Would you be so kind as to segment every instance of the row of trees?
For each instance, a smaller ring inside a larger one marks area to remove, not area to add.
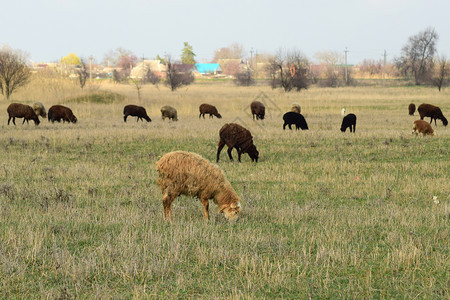
[[[281,88],[285,91],[300,91],[307,88],[312,83],[334,87],[342,85],[351,85],[353,81],[350,69],[342,67],[342,54],[337,52],[318,52],[315,57],[325,66],[325,76],[318,74],[315,70],[311,69],[309,60],[300,51],[279,51],[274,55],[265,55],[266,65],[266,71],[270,78],[270,85],[274,88]],[[434,28],[429,28],[410,37],[401,51],[401,55],[394,60],[395,67],[403,76],[412,77],[417,85],[432,85],[438,87],[439,91],[444,87],[449,85],[450,65],[449,61],[444,55],[437,55],[436,44],[439,37]],[[15,90],[28,83],[31,75],[31,71],[26,61],[26,56],[22,51],[3,46],[0,50],[0,92],[8,101]],[[148,68],[141,78],[129,78],[130,70],[140,61],[131,51],[121,48],[107,52],[103,64],[117,68],[113,72],[113,79],[118,82],[130,82],[136,86],[139,96],[141,87],[146,83],[157,84],[162,80]],[[158,55],[157,59],[166,65],[165,84],[173,91],[181,86],[190,84],[195,80],[191,72],[180,68],[180,64],[174,64],[169,55],[162,58]],[[244,57],[244,48],[237,43],[230,46],[219,49],[215,52],[213,63],[225,59],[238,59]],[[251,59],[246,68],[236,72],[235,81],[237,85],[248,86],[255,83],[256,63]],[[69,54],[60,61],[65,64],[74,64],[78,66],[77,73],[81,88],[85,86],[88,73],[85,62],[74,54]],[[375,74],[386,70],[385,66],[380,62],[365,60],[360,66],[361,71]],[[195,55],[192,46],[185,42],[181,55],[181,64],[195,64]]]

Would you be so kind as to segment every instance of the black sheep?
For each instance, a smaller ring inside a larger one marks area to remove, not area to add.
[[[265,116],[265,105],[262,103],[258,101],[253,101],[250,106],[253,118],[254,120],[256,115],[256,120],[260,119],[263,120]]]
[[[291,126],[293,123],[296,127],[296,131],[300,128],[303,130],[307,130],[309,129],[306,121],[303,115],[295,112],[290,111],[290,112],[285,113],[283,116],[284,123],[283,128],[284,131],[287,124],[290,130],[292,130]]]
[[[231,153],[233,148],[236,148],[238,152],[238,161],[241,162],[241,153],[248,153],[251,159],[256,162],[258,161],[259,153],[253,143],[253,138],[249,130],[235,123],[227,123],[221,128],[219,132],[220,140],[218,144],[217,159],[217,163],[219,160],[221,151],[226,144],[228,147],[228,155],[231,161],[233,160]]]
[[[444,116],[440,108],[436,106],[429,104],[422,104],[418,107],[418,111],[421,119],[422,120],[426,117],[430,117],[430,125],[432,122],[434,118],[435,122],[436,127],[437,126],[436,121],[436,119],[440,119],[443,123],[444,127],[448,125],[448,121],[447,120]]]
[[[355,114],[347,114],[343,119],[342,124],[340,130],[343,132],[345,132],[347,128],[350,128],[350,132],[351,132],[355,133],[356,127],[356,120],[357,118]]]
[[[410,103],[412,104],[409,104],[408,108],[409,112],[409,115],[414,115],[416,108],[415,104],[414,103]]]
[[[73,122],[71,123],[76,123],[77,119],[70,108],[60,105],[55,105],[51,107],[50,108],[47,115],[48,115],[48,121],[50,121],[54,124],[54,121],[60,122],[62,118],[64,124],[67,120],[68,123]]]
[[[132,116],[137,117],[137,123],[140,119],[143,122],[142,118],[143,120],[144,118],[147,122],[151,122],[151,120],[149,116],[148,116],[144,107],[135,105],[126,105],[124,108],[123,112],[124,116],[124,122],[126,122],[128,116]]]

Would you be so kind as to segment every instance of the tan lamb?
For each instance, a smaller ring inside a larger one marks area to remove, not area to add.
[[[241,209],[240,199],[221,169],[216,165],[211,163],[199,155],[190,152],[178,151],[165,154],[156,164],[156,169],[160,175],[157,183],[161,190],[163,195],[163,202],[165,218],[172,222],[171,206],[174,199],[181,195],[185,195],[199,198],[203,205],[203,213],[205,219],[209,219],[209,199],[212,199],[218,206],[219,212],[224,214],[227,219],[231,221],[236,220]]]
[[[431,126],[428,122],[421,120],[415,120],[414,123],[412,131],[412,134],[416,134],[417,137],[418,133],[422,133],[423,135],[424,136],[429,135],[434,136],[434,132]]]

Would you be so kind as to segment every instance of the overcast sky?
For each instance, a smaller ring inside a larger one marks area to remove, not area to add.
[[[301,51],[312,60],[316,52],[335,51],[343,52],[348,47],[348,62],[354,64],[366,59],[382,59],[383,51],[387,51],[387,60],[398,56],[408,37],[433,26],[439,35],[437,46],[439,52],[450,57],[450,0],[252,0],[59,0],[1,0],[0,29],[0,46],[5,45],[27,52],[32,60],[38,62],[56,61],[70,53],[75,53],[82,58],[92,56],[100,63],[108,51],[121,47],[132,51],[139,57],[153,58],[158,54],[162,56],[169,54],[175,59],[179,58],[184,42],[189,42],[196,54],[196,60],[201,62],[211,60],[215,50],[236,43],[241,44],[248,54],[251,49],[260,53],[275,53],[280,49]]]

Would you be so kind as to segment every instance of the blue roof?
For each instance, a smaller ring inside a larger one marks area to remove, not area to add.
[[[221,71],[220,65],[217,63],[196,63],[195,66],[199,72],[200,73],[202,74],[207,73],[214,73],[220,71]]]

